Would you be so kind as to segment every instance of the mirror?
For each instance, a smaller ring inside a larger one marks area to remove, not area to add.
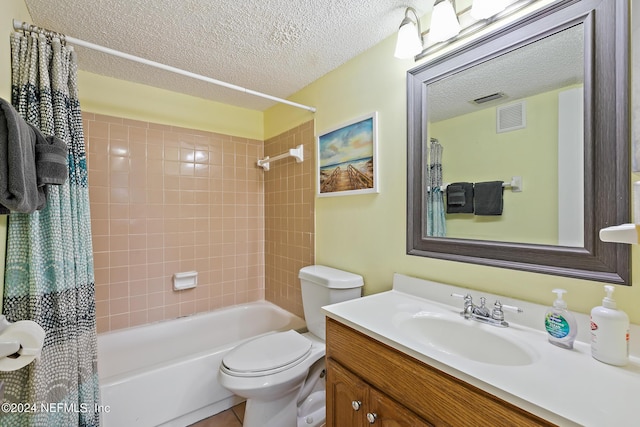
[[[465,200],[445,196],[445,185],[441,186],[444,202],[446,237],[583,247],[583,173],[583,141],[584,55],[583,24],[579,24],[436,81],[427,85],[427,136],[438,140],[443,149],[441,169],[443,183],[496,181],[503,180],[506,186],[503,192],[503,212],[499,215],[473,215],[471,193],[465,210]],[[516,175],[520,181],[515,187],[509,184]],[[427,225],[426,236],[437,236]],[[429,170],[425,170],[425,180],[429,179]]]
[[[565,0],[554,4],[456,51],[410,70],[407,75],[408,115],[408,159],[407,250],[409,254],[622,284],[630,284],[629,245],[600,242],[598,229],[611,225],[629,222],[629,172],[628,53],[628,3],[611,0]],[[502,196],[494,194],[490,201],[500,204],[501,210],[478,216],[459,206],[479,206],[486,201],[481,193],[460,193],[460,183],[470,184],[504,180]],[[441,159],[428,153],[433,153],[434,139],[442,146]]]

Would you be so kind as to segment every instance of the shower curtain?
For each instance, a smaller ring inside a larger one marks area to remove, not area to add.
[[[442,189],[442,158],[443,146],[436,140],[432,140],[429,148],[428,171],[428,193],[427,197],[428,201],[427,210],[427,236],[434,237],[445,237],[446,235],[444,196]]]
[[[64,185],[49,187],[46,208],[29,215],[16,213],[9,214],[3,304],[3,310],[9,321],[28,319],[36,321],[47,331],[41,358],[20,370],[0,374],[5,386],[5,401],[26,404],[13,412],[0,411],[0,426],[98,426],[99,390],[98,386],[94,280],[86,161],[82,121],[77,92],[77,65],[75,53],[58,40],[33,33],[14,33],[11,37],[12,75],[12,103],[22,116],[46,135],[54,135],[65,141],[69,150],[69,178]]]

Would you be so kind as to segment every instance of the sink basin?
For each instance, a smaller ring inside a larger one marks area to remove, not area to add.
[[[428,314],[420,313],[395,322],[396,327],[407,337],[446,353],[455,355],[479,362],[496,365],[517,366],[527,365],[535,362],[535,354],[531,349],[507,336],[506,330],[474,321],[461,318],[452,318],[438,314]]]

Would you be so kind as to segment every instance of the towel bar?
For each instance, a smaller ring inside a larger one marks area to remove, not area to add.
[[[509,182],[503,182],[502,187],[511,189],[512,192],[523,192],[523,180],[521,176],[513,176]],[[440,188],[442,192],[445,192],[447,187],[450,183],[444,183]],[[431,190],[430,186],[427,187],[427,193]]]
[[[304,158],[304,152],[303,145],[299,145],[295,148],[291,149],[287,152],[273,157],[268,156],[263,159],[259,159],[257,162],[258,166],[263,168],[264,171],[270,171],[270,162],[278,160],[289,157],[294,157],[297,163],[303,162]]]

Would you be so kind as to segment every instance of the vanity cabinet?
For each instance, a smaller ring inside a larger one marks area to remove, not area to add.
[[[327,427],[358,427],[370,425],[389,427],[457,426],[550,426],[554,425],[495,396],[407,355],[330,318],[327,318]]]
[[[331,386],[331,391],[327,393],[328,405],[332,410],[327,413],[327,426],[354,426],[362,427],[372,424],[387,427],[429,427],[433,426],[397,402],[372,387],[336,362],[332,359],[327,360],[327,390]]]

